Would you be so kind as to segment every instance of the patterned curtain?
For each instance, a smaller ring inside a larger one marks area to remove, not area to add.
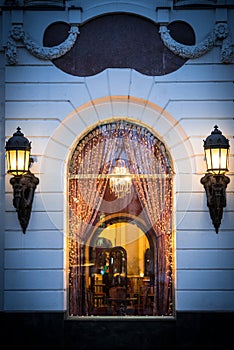
[[[108,181],[105,177],[98,180],[98,174],[107,174],[109,171],[110,162],[108,161],[113,155],[114,146],[108,141],[103,134],[99,134],[99,130],[95,130],[81,141],[74,153],[70,164],[69,175],[69,233],[68,237],[69,257],[69,294],[70,314],[74,315],[87,314],[88,310],[86,283],[84,273],[84,257],[85,243],[89,233],[92,229],[106,189]]]
[[[146,216],[155,234],[156,242],[156,255],[154,261],[154,270],[155,274],[154,287],[155,291],[153,313],[155,315],[166,315],[169,313],[170,305],[169,306],[171,287],[171,263],[168,258],[171,252],[171,225],[172,203],[172,171],[166,149],[162,143],[144,128],[133,126],[126,134],[124,141],[124,146],[131,165],[131,172],[134,173],[133,183]]]
[[[88,315],[88,305],[85,284],[85,277],[83,272],[85,244],[91,233],[108,185],[108,174],[110,174],[116,159],[124,158],[133,177],[132,182],[139,199],[144,214],[148,221],[148,225],[154,233],[156,245],[156,256],[154,260],[154,287],[155,293],[153,315],[169,315],[170,286],[171,280],[169,256],[171,247],[172,173],[169,157],[163,144],[151,133],[146,129],[138,125],[123,121],[118,121],[99,126],[82,139],[75,149],[70,162],[69,175],[69,246],[70,283],[69,287],[70,315]]]

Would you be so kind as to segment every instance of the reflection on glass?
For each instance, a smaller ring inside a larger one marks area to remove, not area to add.
[[[121,316],[126,315],[153,315],[154,289],[154,279],[152,259],[152,254],[148,238],[140,228],[132,224],[122,222],[113,224],[102,230],[96,239],[94,246],[90,246],[87,256],[89,268],[85,270],[88,275],[87,283],[87,287],[89,291],[90,314],[95,315]]]
[[[172,298],[173,242],[172,220],[173,202],[173,170],[170,163],[170,157],[163,143],[145,127],[122,120],[116,120],[109,123],[99,125],[79,141],[69,163],[69,195],[68,236],[69,286],[68,290],[69,316],[114,315],[142,315],[163,316],[172,315],[173,302]],[[125,179],[128,172],[131,176],[130,194],[124,191],[124,196],[117,196],[112,192],[110,178],[118,178],[116,190],[122,190],[123,183],[118,179]],[[120,159],[124,159],[125,171],[121,164],[113,162]],[[117,173],[113,174],[113,168],[118,165]]]

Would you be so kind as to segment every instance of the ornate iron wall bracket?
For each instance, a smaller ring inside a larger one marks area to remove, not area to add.
[[[35,189],[39,183],[39,179],[30,172],[26,174],[21,176],[16,176],[10,179],[10,182],[13,188],[13,204],[16,209],[18,215],[18,219],[20,223],[23,233],[25,233],[28,225],[31,214],[32,205],[34,196]]]
[[[209,173],[200,179],[202,180],[200,180],[205,189],[207,197],[207,205],[209,209],[211,219],[213,224],[215,228],[216,233],[218,233],[222,218],[223,214],[223,208],[226,207],[226,188],[228,184],[230,181],[229,177],[228,177],[223,174],[215,175]]]

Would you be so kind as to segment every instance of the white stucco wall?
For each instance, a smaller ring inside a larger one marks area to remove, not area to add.
[[[3,310],[12,311],[58,311],[66,309],[67,270],[66,257],[67,214],[66,210],[67,192],[66,181],[67,163],[75,144],[84,132],[104,120],[122,117],[138,121],[152,129],[165,144],[171,155],[175,172],[174,198],[175,202],[174,220],[175,252],[175,310],[197,311],[204,310],[234,310],[234,248],[233,151],[234,147],[233,136],[234,95],[233,82],[234,64],[220,64],[220,47],[216,46],[208,53],[197,59],[190,60],[177,71],[164,76],[154,77],[145,76],[131,69],[108,69],[92,77],[83,78],[72,76],[62,72],[49,61],[39,60],[33,56],[21,45],[18,49],[18,64],[13,66],[5,66],[5,125],[5,136],[8,140],[19,125],[32,144],[32,152],[35,162],[30,170],[41,180],[36,190],[31,218],[26,234],[22,234],[12,202],[12,189],[9,183],[10,175],[5,176],[5,211],[0,212],[3,219],[2,232],[4,243],[2,250],[4,254],[4,295]],[[215,233],[208,211],[205,193],[200,181],[205,169],[203,149],[203,141],[210,133],[216,123],[230,142],[231,151],[229,173],[231,181],[227,189],[227,202],[219,234]],[[213,27],[220,14],[210,9],[202,11],[170,11],[170,20],[185,20],[193,26],[198,41],[202,39]],[[51,23],[57,20],[69,20],[68,12],[58,11],[44,13],[31,11],[24,14],[24,27],[36,41],[41,42],[44,29]],[[143,6],[144,1],[131,1],[132,4],[122,5],[121,10],[135,12],[156,20],[156,15],[152,0]],[[106,6],[92,6],[91,1],[86,1],[80,20],[86,20],[105,11],[115,11],[120,9],[120,5]],[[227,18],[234,37],[234,11],[229,9]],[[10,12],[3,19],[6,23],[10,24]],[[2,169],[2,179],[5,174]]]

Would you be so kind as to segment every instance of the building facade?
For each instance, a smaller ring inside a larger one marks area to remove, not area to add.
[[[111,347],[125,349],[131,345],[138,349],[167,346],[174,346],[182,350],[195,345],[215,349],[231,341],[234,304],[234,268],[233,133],[234,97],[233,78],[234,2],[230,0],[184,1],[161,0],[107,1],[1,1],[1,49],[0,53],[1,87],[1,167],[0,188],[2,200],[0,204],[1,232],[1,314],[6,330],[7,341],[13,345],[71,348]],[[13,188],[6,168],[5,149],[6,143],[18,129],[30,140],[33,162],[29,168],[38,180],[35,191],[29,220],[23,230],[13,203]],[[203,147],[205,138],[219,129],[228,140],[230,146],[226,198],[220,223],[215,227],[209,207],[209,198],[201,181],[207,170]],[[122,191],[123,182],[115,182],[117,176],[113,169],[121,170],[118,160],[124,160],[123,168],[132,174],[131,190],[122,197],[115,196],[109,189],[112,179],[114,190]],[[124,298],[111,295],[110,288],[117,285],[126,289]]]

